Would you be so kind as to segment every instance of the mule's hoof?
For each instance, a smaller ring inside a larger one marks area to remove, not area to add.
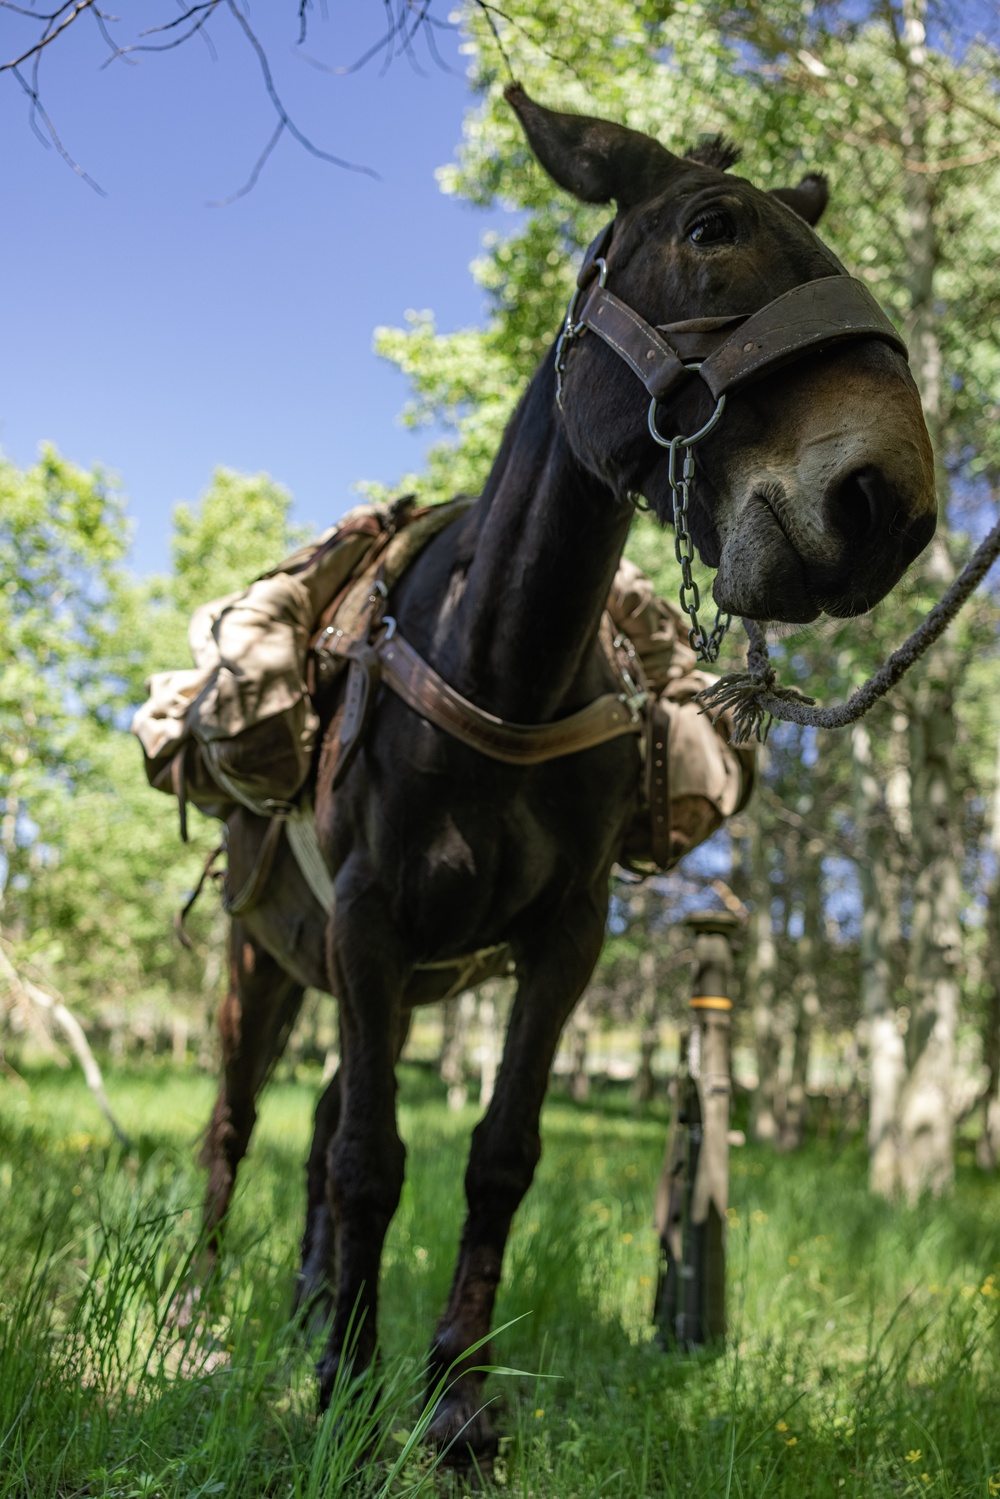
[[[334,1390],[337,1384],[340,1371],[340,1357],[323,1356],[316,1365],[316,1372],[319,1384],[318,1399],[319,1414],[325,1413],[330,1406]]]
[[[334,1297],[328,1288],[315,1290],[305,1287],[301,1278],[297,1284],[292,1307],[292,1317],[301,1336],[310,1343],[329,1334],[335,1308]]]
[[[483,1403],[481,1392],[457,1388],[445,1393],[438,1402],[432,1421],[426,1433],[426,1440],[440,1451],[443,1465],[460,1470],[477,1469],[485,1476],[491,1472],[498,1447],[498,1436],[489,1410]]]

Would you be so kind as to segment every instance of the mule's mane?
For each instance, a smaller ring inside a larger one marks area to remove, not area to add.
[[[702,137],[697,145],[685,153],[686,159],[704,166],[716,168],[723,171],[727,170],[739,160],[741,155],[741,148],[721,133],[711,136]]]

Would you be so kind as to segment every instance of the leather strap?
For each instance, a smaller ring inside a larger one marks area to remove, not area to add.
[[[848,339],[873,338],[886,342],[906,358],[906,345],[863,282],[846,275],[836,275],[800,284],[753,314],[703,363],[699,373],[715,399],[751,379],[770,372],[816,348],[826,348]]]
[[[170,775],[172,788],[178,804],[179,830],[181,841],[185,843],[189,841],[187,817],[187,792],[185,774],[185,764],[186,744],[182,744],[170,763]]]
[[[615,223],[613,218],[596,235],[585,252],[577,278],[577,289],[583,289],[597,273],[597,261],[605,257],[612,241]]]
[[[659,401],[664,401],[685,378],[686,373],[683,362],[652,325],[648,323],[605,287],[595,284],[580,313],[578,324],[593,331],[626,362],[642,382],[649,394]]]
[[[272,815],[261,841],[251,873],[235,897],[229,894],[228,875],[223,887],[223,904],[227,914],[234,917],[241,915],[253,907],[260,899],[271,873],[283,829],[291,808],[283,808]]]
[[[382,666],[382,680],[413,710],[464,743],[490,757],[514,765],[529,766],[587,749],[627,734],[642,733],[642,719],[633,717],[623,697],[608,692],[569,717],[538,725],[525,725],[507,722],[478,707],[453,689],[397,632],[377,648]]]
[[[668,755],[669,745],[670,719],[657,698],[647,706],[646,773],[646,790],[651,822],[653,861],[659,869],[666,870],[671,864],[671,839],[669,761]]]
[[[381,667],[378,653],[364,640],[354,642],[346,653],[349,665],[342,717],[340,722],[338,752],[331,784],[336,791],[342,783],[362,741],[374,700],[374,688],[378,681]]]

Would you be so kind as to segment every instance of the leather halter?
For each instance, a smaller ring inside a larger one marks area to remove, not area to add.
[[[800,284],[753,313],[685,320],[653,327],[605,286],[606,256],[614,231],[614,220],[598,233],[586,252],[556,354],[557,372],[564,372],[567,345],[586,330],[594,332],[629,365],[656,404],[667,400],[686,378],[692,361],[701,361],[697,372],[715,399],[810,352],[824,350],[847,340],[878,338],[906,357],[907,347],[864,283],[844,272]]]

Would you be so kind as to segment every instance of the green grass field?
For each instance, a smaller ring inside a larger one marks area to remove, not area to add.
[[[505,1368],[488,1382],[503,1434],[496,1490],[530,1499],[612,1496],[985,1496],[1000,1495],[1000,1186],[964,1165],[953,1200],[905,1212],[869,1201],[859,1145],[813,1145],[791,1159],[746,1149],[732,1153],[729,1348],[721,1357],[666,1356],[653,1345],[648,1314],[656,1265],[650,1206],[664,1141],[663,1117],[636,1120],[613,1098],[597,1109],[552,1100],[544,1117],[545,1156],[510,1243],[492,1362]],[[239,1186],[222,1282],[197,1332],[178,1335],[167,1312],[196,1237],[201,1178],[192,1161],[214,1088],[209,1078],[152,1067],[108,1078],[113,1103],[138,1144],[123,1155],[75,1074],[29,1073],[30,1091],[0,1080],[0,1489],[3,1499],[253,1496],[461,1494],[468,1484],[436,1471],[420,1445],[421,1357],[447,1289],[461,1215],[464,1156],[474,1111],[450,1115],[428,1075],[404,1068],[400,1126],[409,1148],[407,1186],[388,1241],[383,1277],[381,1393],[342,1399],[321,1423],[315,1418],[312,1357],[287,1324],[314,1088],[288,1082],[271,1087]]]

